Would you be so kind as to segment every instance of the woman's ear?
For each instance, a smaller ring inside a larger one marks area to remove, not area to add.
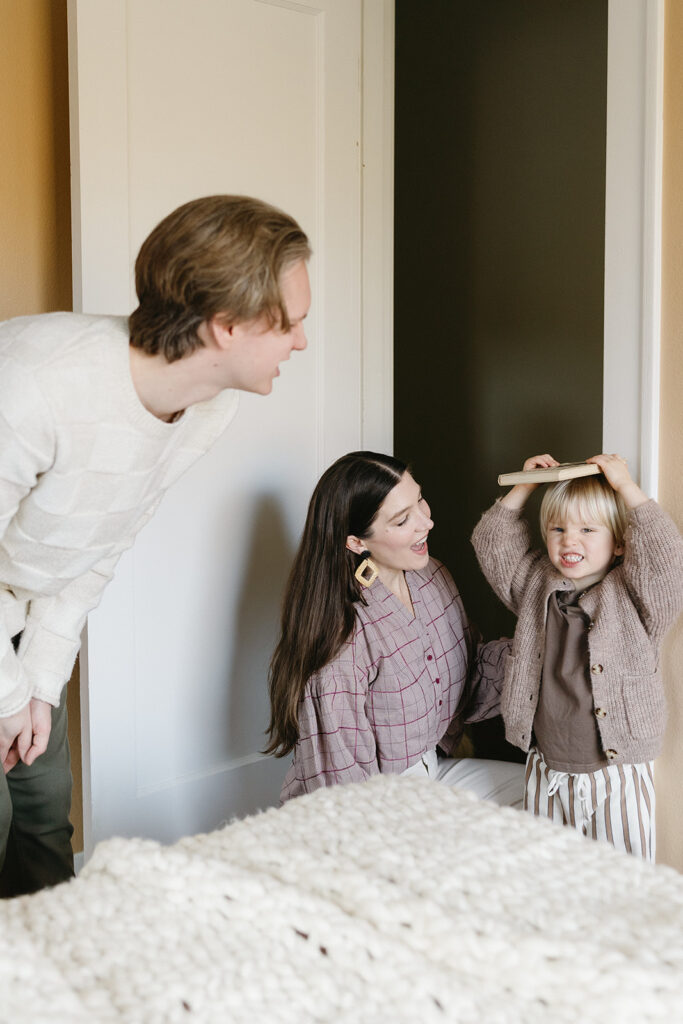
[[[346,548],[354,553],[359,555],[366,550],[365,545],[360,538],[350,535],[346,539]]]

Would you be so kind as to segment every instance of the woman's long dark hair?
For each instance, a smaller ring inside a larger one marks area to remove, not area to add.
[[[312,495],[300,545],[291,570],[284,596],[280,637],[270,665],[269,682],[271,717],[267,733],[269,741],[264,752],[281,757],[292,751],[299,737],[298,710],[307,680],[334,657],[353,629],[355,614],[354,604],[363,599],[362,588],[353,575],[362,558],[345,548],[348,535],[362,539],[367,536],[384,500],[406,472],[407,465],[392,456],[370,452],[353,452],[340,458],[323,474]]]

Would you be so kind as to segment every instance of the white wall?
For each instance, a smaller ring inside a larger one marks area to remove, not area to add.
[[[386,224],[387,136],[390,113],[390,76],[384,70],[392,17],[389,3],[354,0],[162,0],[72,0],[70,11],[73,127],[75,268],[81,309],[125,313],[134,306],[130,270],[139,244],[163,214],[195,195],[238,191],[261,196],[294,214],[311,237],[313,304],[308,323],[309,349],[287,363],[269,399],[246,395],[236,422],[211,452],[177,484],[120,568],[88,626],[86,736],[89,745],[90,799],[86,796],[86,847],[111,832],[146,834],[169,839],[274,801],[286,765],[259,757],[267,718],[266,671],[276,634],[281,592],[312,488],[322,469],[338,455],[363,444],[362,382],[378,389],[381,412],[371,417],[372,444],[389,447],[391,384],[385,317],[390,308],[385,261],[391,238],[368,258],[376,300],[363,301],[363,195],[376,225]],[[364,58],[379,78],[363,117],[361,66]],[[373,185],[361,178],[362,151],[367,152]],[[362,336],[362,312],[374,329]]]

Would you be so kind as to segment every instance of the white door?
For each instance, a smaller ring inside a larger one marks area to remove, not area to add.
[[[286,364],[271,397],[243,396],[239,415],[220,442],[167,494],[157,515],[124,558],[98,609],[90,616],[82,660],[84,719],[84,823],[87,856],[94,842],[112,834],[153,836],[164,840],[216,826],[232,816],[275,803],[287,763],[260,756],[268,714],[266,672],[277,629],[281,595],[312,487],[323,468],[339,455],[362,445],[361,381],[369,366],[385,365],[376,350],[387,342],[381,330],[361,344],[361,315],[369,309],[362,288],[361,73],[363,4],[352,0],[70,0],[70,18],[75,308],[87,312],[127,313],[135,306],[131,266],[142,239],[165,214],[189,198],[214,193],[248,193],[271,201],[294,215],[311,237],[313,304],[308,324],[309,348]],[[390,407],[391,376],[385,376],[372,397]],[[374,0],[374,27],[387,21],[385,0]],[[378,132],[386,133],[390,102],[378,119]],[[390,445],[390,423],[372,436]],[[377,208],[386,210],[386,197],[379,194]]]

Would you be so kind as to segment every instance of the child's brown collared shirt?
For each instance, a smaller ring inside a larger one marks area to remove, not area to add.
[[[610,763],[604,753],[596,720],[589,666],[588,631],[589,618],[579,603],[582,593],[575,591],[556,591],[549,599],[546,626],[545,647],[540,695],[533,726],[535,744],[542,753],[546,764],[553,770],[576,773],[592,772]]]

